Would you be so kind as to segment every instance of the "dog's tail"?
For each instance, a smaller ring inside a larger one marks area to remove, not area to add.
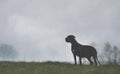
[[[96,55],[96,59],[99,64],[100,65],[101,65],[100,61],[99,61],[97,56]]]

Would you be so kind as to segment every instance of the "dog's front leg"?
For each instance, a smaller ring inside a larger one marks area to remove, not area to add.
[[[79,58],[79,62],[81,66],[82,65],[82,61],[80,56]]]
[[[75,53],[74,55],[73,53],[75,65],[77,64],[76,57]]]

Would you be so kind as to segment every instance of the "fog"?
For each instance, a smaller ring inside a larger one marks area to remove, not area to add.
[[[16,61],[58,61],[69,62],[73,62],[73,57],[70,48],[70,44],[66,43],[64,39],[68,35],[75,35],[77,40],[82,44],[91,44],[93,41],[97,44],[96,48],[99,53],[102,49],[102,44],[103,44],[107,41],[111,42],[114,45],[120,45],[120,33],[119,35],[120,27],[120,9],[120,1],[118,0],[0,0],[0,41],[1,45],[3,43],[13,45],[16,49],[18,56],[15,60]]]

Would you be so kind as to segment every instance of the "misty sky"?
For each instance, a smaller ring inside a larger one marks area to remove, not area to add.
[[[108,41],[114,45],[120,45],[120,33],[119,35],[120,27],[120,0],[0,0],[0,43],[4,43],[9,44],[14,46],[19,54],[18,58],[14,59],[20,61],[69,61],[73,61],[72,53],[71,52],[70,48],[70,44],[66,43],[64,39],[66,36],[71,34],[76,36],[76,39],[82,44],[89,44],[93,42],[94,42],[99,45],[96,46],[100,47],[103,44],[107,41]],[[102,49],[98,48],[97,51],[101,50]]]

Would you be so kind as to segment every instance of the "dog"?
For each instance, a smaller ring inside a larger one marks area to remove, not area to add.
[[[87,45],[83,45],[77,42],[74,35],[68,35],[65,39],[65,41],[71,43],[71,50],[73,54],[74,58],[75,65],[76,63],[77,65],[76,56],[80,57],[79,58],[80,65],[82,65],[82,63],[81,59],[83,58],[87,58],[90,63],[90,65],[93,65],[93,60],[92,62],[91,57],[93,57],[95,65],[97,65],[97,61],[100,65],[100,63],[97,56],[97,52],[95,48],[91,46]]]

